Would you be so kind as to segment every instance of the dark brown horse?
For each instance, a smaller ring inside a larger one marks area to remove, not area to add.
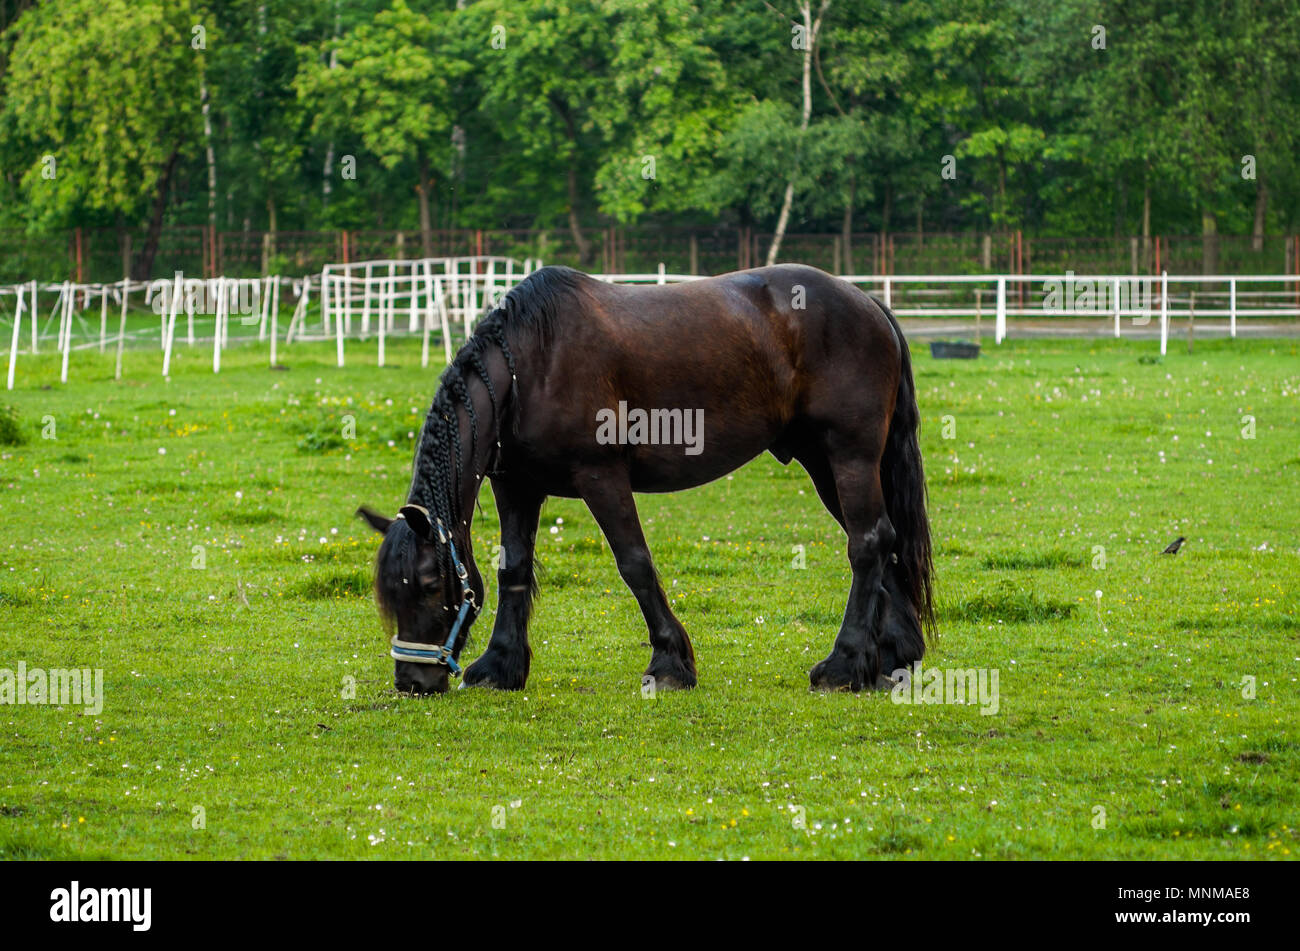
[[[566,268],[548,267],[529,275],[484,319],[444,373],[420,436],[408,502],[393,520],[363,508],[358,512],[384,537],[377,556],[375,590],[381,615],[396,628],[392,651],[397,689],[418,693],[444,692],[484,598],[484,585],[472,555],[470,520],[483,477],[490,478],[503,529],[498,608],[487,650],[464,671],[464,685],[522,689],[531,668],[527,629],[535,589],[534,550],[541,506],[549,495],[583,499],[598,522],[647,621],[652,655],[646,673],[658,689],[694,687],[698,679],[691,642],[664,595],[639,521],[633,492],[671,492],[710,482],[769,450],[783,463],[799,460],[828,510],[846,531],[853,579],[843,620],[831,653],[810,671],[814,688],[858,690],[883,684],[883,677],[922,658],[931,624],[931,547],[917,429],[919,420],[908,348],[894,316],[854,286],[811,267],[783,264],[670,286],[613,286]]]

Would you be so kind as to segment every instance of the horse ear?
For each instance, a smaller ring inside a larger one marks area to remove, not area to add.
[[[394,520],[379,514],[364,506],[358,508],[355,514],[364,520],[379,534],[385,534]]]
[[[427,541],[433,536],[433,527],[427,510],[420,506],[406,505],[399,510],[401,515],[419,538]]]

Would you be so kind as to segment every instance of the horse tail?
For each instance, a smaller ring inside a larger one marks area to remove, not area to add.
[[[920,419],[909,347],[897,320],[889,309],[882,306],[899,342],[901,368],[897,394],[881,464],[881,477],[887,515],[895,530],[894,549],[887,564],[886,583],[892,601],[901,599],[910,610],[890,610],[883,637],[892,643],[895,663],[901,666],[920,659],[925,649],[926,636],[935,637],[932,548],[927,506],[927,493],[918,434]]]

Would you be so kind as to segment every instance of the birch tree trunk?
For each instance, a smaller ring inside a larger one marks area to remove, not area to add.
[[[804,40],[802,78],[802,111],[799,133],[801,145],[809,125],[812,108],[812,91],[811,80],[814,48],[824,15],[829,5],[829,0],[823,0],[815,20],[812,15],[811,3],[805,2],[800,5],[804,28]],[[766,265],[775,265],[788,224],[794,197],[798,167],[793,170],[786,188],[772,243],[769,248]]]
[[[215,229],[217,219],[216,210],[217,186],[216,164],[213,144],[209,89],[206,84],[206,72],[200,64],[200,96],[205,145],[208,191],[208,222],[210,227]]]
[[[335,146],[333,139],[329,140],[327,147],[323,169],[323,205],[327,207],[332,191],[332,177],[334,160]],[[335,10],[334,40],[336,44],[339,37],[341,22],[338,5],[336,1]],[[333,69],[337,67],[337,49],[331,49],[328,69]]]

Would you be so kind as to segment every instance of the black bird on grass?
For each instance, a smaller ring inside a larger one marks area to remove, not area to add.
[[[1162,554],[1177,554],[1183,544],[1186,540],[1184,536],[1180,536],[1172,542],[1163,550]]]

